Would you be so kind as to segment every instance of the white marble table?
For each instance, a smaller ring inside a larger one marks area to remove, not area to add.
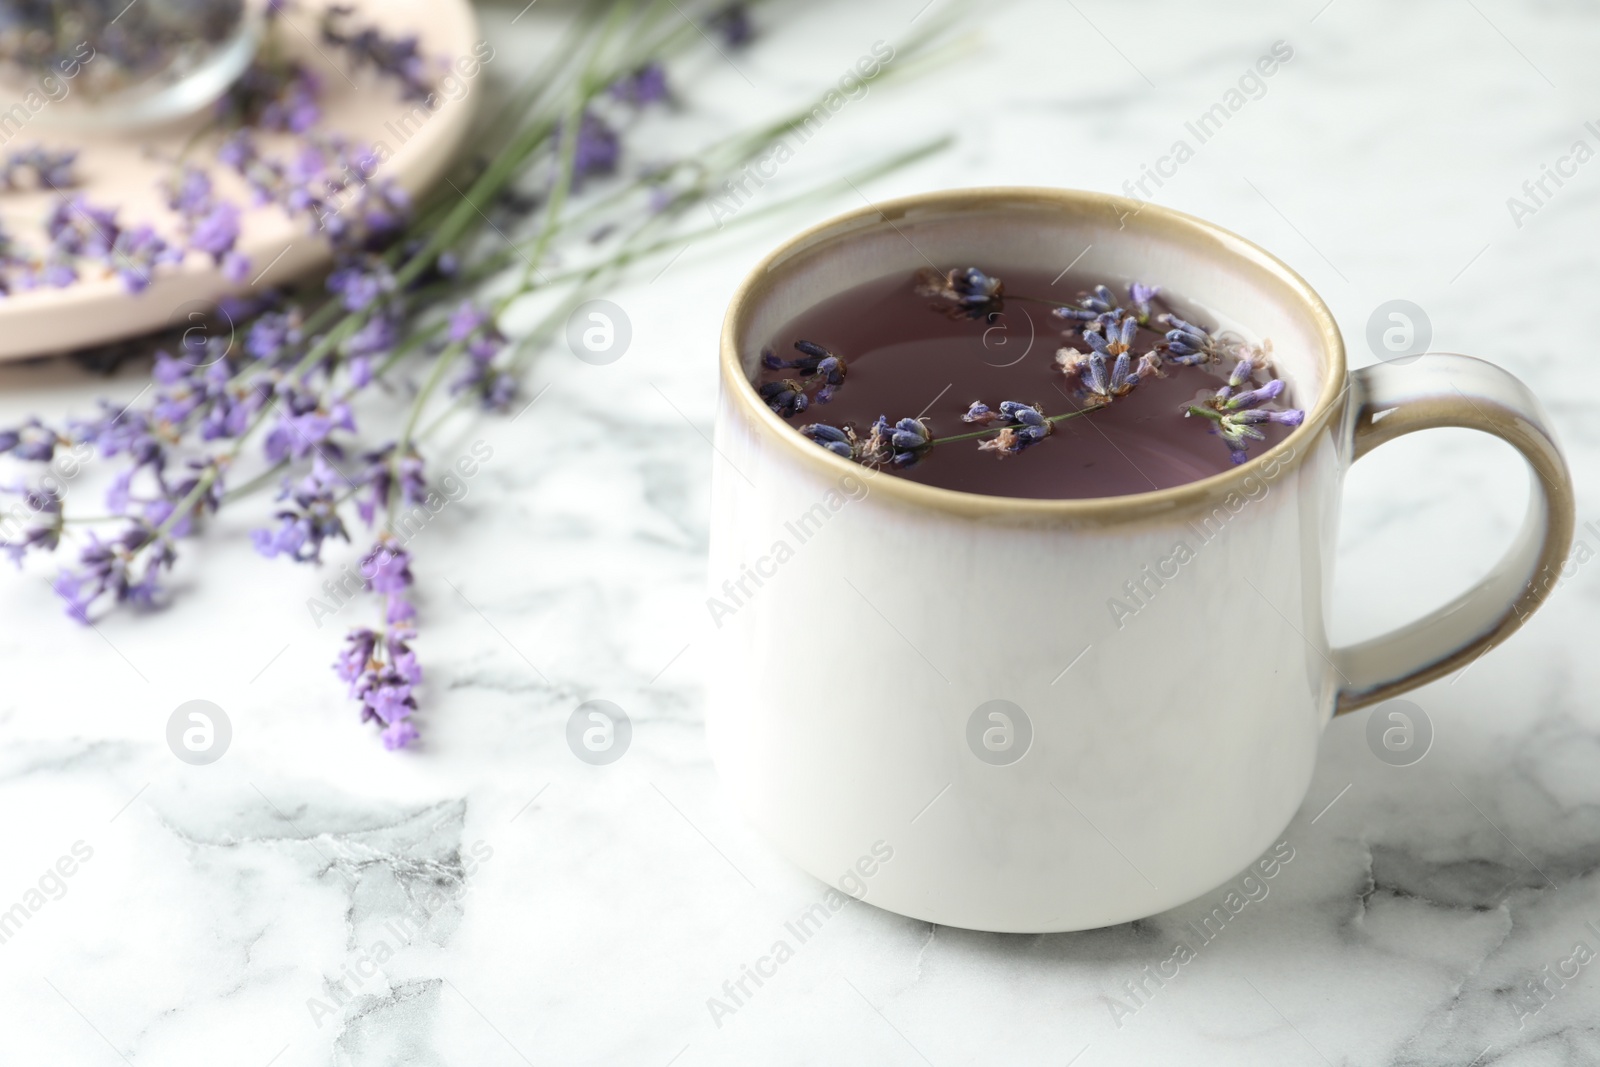
[[[850,903],[729,1015],[708,1009],[824,890],[768,850],[722,799],[702,741],[704,553],[715,338],[725,296],[762,250],[811,218],[853,206],[849,197],[691,249],[666,272],[609,293],[633,318],[634,348],[608,368],[553,353],[534,372],[551,390],[528,418],[481,425],[497,457],[416,545],[427,683],[423,749],[395,757],[357,723],[329,671],[340,629],[306,621],[320,576],[254,558],[238,516],[184,563],[174,610],[85,630],[67,623],[38,572],[8,577],[0,626],[0,804],[5,812],[0,913],[44,884],[41,905],[0,943],[0,1062],[101,1065],[500,1064],[800,1064],[1571,1065],[1600,1063],[1600,967],[1576,962],[1575,945],[1600,954],[1600,659],[1595,650],[1599,570],[1579,565],[1530,625],[1463,675],[1411,694],[1436,731],[1431,752],[1412,767],[1387,766],[1367,746],[1362,714],[1331,723],[1309,800],[1286,834],[1294,860],[1177,975],[1159,986],[1143,977],[1218,899],[1117,928],[1066,936],[996,936],[935,927]],[[1121,190],[1279,39],[1295,54],[1152,198],[1218,220],[1296,264],[1335,309],[1360,365],[1368,314],[1387,299],[1408,298],[1427,310],[1438,349],[1475,352],[1525,377],[1544,398],[1571,455],[1585,523],[1600,473],[1592,333],[1600,162],[1586,162],[1519,224],[1506,202],[1581,139],[1600,149],[1600,17],[1575,5],[1440,0],[1393,8],[1366,0],[1264,2],[1203,16],[1195,4],[1020,1],[986,8],[972,53],[912,84],[851,103],[788,167],[813,177],[905,138],[952,131],[954,148],[864,190],[870,197],[961,183],[1041,183]],[[1379,631],[1464,588],[1510,540],[1526,491],[1508,449],[1441,431],[1399,442],[1352,473],[1333,633],[1344,640]],[[827,0],[738,57],[739,73],[710,60],[688,94],[695,115],[743,121],[797,103],[880,40],[902,40],[922,0],[868,5]],[[0,425],[30,410],[85,409],[99,393],[132,396],[138,371],[100,382],[67,365],[6,368]],[[608,768],[579,763],[563,738],[568,714],[593,697],[617,701],[636,726],[630,752]],[[179,763],[163,743],[168,714],[195,697],[223,706],[235,729],[230,751],[208,768]],[[509,27],[519,3],[485,11],[486,25],[513,57],[563,16],[537,8]],[[602,424],[601,402],[630,412],[625,428]]]

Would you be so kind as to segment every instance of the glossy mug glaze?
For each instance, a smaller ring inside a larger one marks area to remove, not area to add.
[[[1509,634],[1544,598],[1572,540],[1571,481],[1538,403],[1519,381],[1490,364],[1459,355],[1428,355],[1347,373],[1341,335],[1323,302],[1294,272],[1257,246],[1195,217],[1098,193],[1000,187],[934,193],[878,204],[831,220],[790,240],[756,267],[735,296],[724,325],[714,467],[709,607],[718,645],[707,722],[711,750],[730,793],[775,847],[809,872],[882,908],[931,922],[990,931],[1060,931],[1104,926],[1154,914],[1194,898],[1239,873],[1280,837],[1308,790],[1320,734],[1332,716],[1390,697],[1455,669]],[[750,384],[764,344],[796,313],[855,284],[928,266],[1062,270],[1072,262],[1109,283],[1158,283],[1222,327],[1273,343],[1277,367],[1308,416],[1286,440],[1228,472],[1160,492],[1084,500],[1029,500],[952,492],[871,471],[818,448],[766,407]],[[1504,560],[1473,590],[1414,624],[1356,647],[1332,648],[1326,632],[1340,494],[1348,466],[1383,441],[1436,425],[1470,427],[1504,438],[1527,458],[1535,486],[1524,530]]]

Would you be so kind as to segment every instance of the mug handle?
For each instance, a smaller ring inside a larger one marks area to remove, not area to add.
[[[1425,617],[1379,637],[1333,650],[1331,658],[1343,682],[1336,697],[1335,716],[1379,702],[1442,676],[1480,656],[1515,631],[1552,591],[1572,543],[1575,521],[1574,493],[1568,469],[1539,402],[1522,382],[1491,363],[1459,354],[1429,353],[1401,363],[1385,363],[1357,370],[1351,376],[1344,441],[1351,464],[1382,444],[1412,432],[1437,427],[1460,427],[1482,431],[1512,444],[1528,463],[1532,477],[1529,511],[1515,542],[1493,570],[1473,588]]]

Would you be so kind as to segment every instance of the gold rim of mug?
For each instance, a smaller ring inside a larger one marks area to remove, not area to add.
[[[1176,210],[1103,193],[1040,187],[982,187],[924,193],[883,201],[830,218],[785,241],[751,270],[734,294],[724,320],[721,342],[721,386],[743,414],[817,472],[835,477],[872,471],[812,443],[764,403],[744,371],[737,345],[747,311],[783,280],[786,262],[834,240],[847,240],[874,216],[888,225],[912,212],[933,209],[979,215],[988,210],[1017,206],[1062,208],[1079,217],[1107,211],[1117,218],[1138,218],[1138,224],[1203,250],[1240,259],[1274,280],[1303,307],[1317,327],[1328,358],[1318,400],[1301,425],[1280,442],[1230,470],[1172,488],[1123,496],[1065,499],[1031,499],[960,492],[893,477],[875,480],[875,491],[905,504],[969,516],[1112,521],[1183,511],[1215,503],[1267,471],[1273,479],[1302,462],[1311,449],[1307,447],[1340,410],[1347,392],[1344,344],[1333,316],[1316,292],[1292,269],[1259,246],[1217,225]]]

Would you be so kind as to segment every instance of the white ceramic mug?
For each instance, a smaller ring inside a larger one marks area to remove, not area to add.
[[[1569,475],[1537,400],[1496,366],[1460,355],[1430,355],[1347,373],[1342,339],[1329,310],[1299,276],[1260,248],[1211,224],[1173,211],[1095,193],[1022,187],[938,192],[882,203],[836,218],[790,240],[756,267],[734,298],[723,328],[713,496],[710,609],[719,643],[707,722],[711,749],[731,794],[778,849],[806,870],[883,908],[931,922],[994,931],[1060,931],[1110,925],[1163,911],[1224,883],[1275,842],[1306,796],[1320,733],[1331,718],[1445,675],[1506,637],[1547,595],[1572,539],[1574,509]],[[1162,285],[1223,327],[1273,342],[1277,366],[1307,418],[1284,441],[1224,473],[1162,491],[1099,499],[1033,500],[958,493],[871,471],[817,447],[765,406],[751,385],[762,348],[793,315],[856,284],[928,266],[1061,271],[1082,254],[1077,269],[1113,284],[1136,279]],[[1509,555],[1472,591],[1415,623],[1355,647],[1331,648],[1326,630],[1341,483],[1349,465],[1386,440],[1437,425],[1477,428],[1517,447],[1534,473],[1531,512]]]

